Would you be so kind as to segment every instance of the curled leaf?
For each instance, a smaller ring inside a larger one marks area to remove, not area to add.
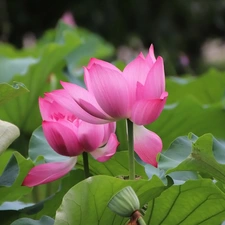
[[[19,131],[18,127],[11,123],[4,121],[0,120],[0,153],[1,153],[8,148],[11,143],[20,135],[20,131]]]

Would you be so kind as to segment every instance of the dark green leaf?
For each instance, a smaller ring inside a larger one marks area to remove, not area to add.
[[[61,183],[57,182],[58,191],[47,198],[35,204],[30,204],[22,202],[17,201],[11,202],[4,202],[0,207],[0,217],[4,219],[1,220],[4,225],[8,225],[10,224],[15,220],[19,218],[28,217],[32,219],[39,219],[43,216],[46,215],[51,217],[54,218],[55,216],[56,211],[60,205],[62,201],[62,199],[66,192],[73,186],[79,182],[84,179],[84,174],[82,170],[72,170],[68,175],[63,178],[62,177]],[[38,187],[38,192],[34,193],[40,195],[41,188],[47,188],[48,193],[52,188],[53,190],[53,183],[49,184],[46,184],[49,186],[43,185]]]
[[[8,187],[12,186],[12,185],[15,181],[19,173],[19,167],[15,156],[13,155],[12,155],[8,163],[1,176],[0,177],[0,187],[3,186]]]
[[[5,152],[1,155],[0,159],[0,163],[1,165],[1,160],[5,160],[7,157],[11,158],[12,153],[13,154],[17,161],[19,168],[19,174],[16,179],[14,183],[9,187],[1,187],[0,190],[0,205],[4,202],[10,201],[14,201],[21,197],[22,196],[29,193],[32,189],[27,187],[21,186],[22,183],[29,170],[33,167],[33,162],[32,164],[31,160],[27,160],[17,152],[10,152],[9,154],[6,152]],[[6,153],[6,157],[4,156]],[[2,162],[5,163],[4,161]]]
[[[72,170],[69,174],[62,179],[60,186],[57,192],[48,198],[37,204],[31,207],[21,210],[22,215],[29,215],[34,219],[38,219],[42,216],[47,215],[54,218],[55,216],[56,211],[59,207],[65,194],[70,188],[84,179],[84,172],[81,170]],[[40,205],[42,206],[41,210],[39,212]]]

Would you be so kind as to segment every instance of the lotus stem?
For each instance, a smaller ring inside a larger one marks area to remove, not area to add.
[[[134,152],[134,146],[133,129],[133,122],[132,122],[128,119],[127,118],[128,134],[128,146],[129,162],[129,178],[130,180],[134,180],[135,178],[135,169]]]
[[[141,217],[139,217],[138,220],[137,220],[139,225],[146,225],[146,224],[143,218]]]
[[[87,152],[83,152],[82,154],[83,158],[84,174],[85,178],[88,178],[90,176],[89,169],[88,157],[88,153]]]

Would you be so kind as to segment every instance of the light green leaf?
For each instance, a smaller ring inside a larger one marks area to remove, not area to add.
[[[162,152],[159,157],[159,163],[158,167],[166,171],[167,170],[175,167],[188,158],[191,153],[192,147],[192,143],[197,140],[198,137],[193,134],[190,133],[189,136],[184,136],[176,138],[172,143],[168,150]]]
[[[114,49],[112,45],[108,43],[98,35],[88,31],[88,30],[78,27],[74,27],[74,28],[66,24],[61,21],[60,20],[57,26],[55,37],[57,43],[63,43],[64,39],[63,35],[66,31],[70,31],[72,34],[72,32],[80,37],[82,41],[81,45],[80,45],[70,53],[66,59],[69,72],[72,76],[77,77],[81,76],[83,73],[82,66],[86,66],[91,57],[92,58],[105,58],[112,55],[114,53]]]
[[[147,126],[147,128],[155,132],[162,138],[164,145],[164,149],[168,148],[170,144],[176,137],[186,135],[190,132],[195,133],[198,137],[206,133],[212,133],[216,138],[225,139],[225,135],[224,128],[223,124],[225,124],[225,111],[223,108],[222,102],[206,107],[197,102],[194,97],[186,97],[181,101],[172,105],[167,105],[158,119],[153,123]]]
[[[225,90],[225,76],[224,72],[213,70],[209,70],[208,72],[200,76],[194,77],[189,76],[184,78],[172,77],[168,77],[166,80],[166,89],[169,94],[165,108],[159,118],[153,123],[147,126],[147,128],[154,131],[162,138],[164,145],[165,150],[175,138],[179,136],[185,135],[190,132],[192,132],[199,136],[200,136],[206,133],[212,133],[216,138],[225,139],[224,125],[225,123],[224,98]],[[213,126],[211,125],[213,120]]]
[[[54,224],[54,220],[51,218],[47,216],[43,216],[40,220],[35,220],[27,218],[23,218],[19,219],[12,223],[10,224],[13,225],[52,225]]]
[[[62,203],[60,207],[57,211],[55,221],[55,225],[84,225],[88,224],[97,225],[104,225],[108,224],[113,225],[124,224],[128,220],[116,215],[107,208],[107,205],[112,196],[118,192],[118,191],[127,186],[131,186],[136,193],[140,201],[140,205],[142,206],[149,201],[154,198],[160,195],[161,192],[166,188],[158,178],[156,177],[149,181],[141,180],[132,181],[115,178],[107,176],[95,176],[87,179],[72,187],[64,197]]]
[[[217,157],[225,153],[224,148],[217,148],[220,147],[216,141],[217,145],[213,145],[213,140],[214,142],[213,136],[210,134],[205,134],[197,139],[192,145],[192,150],[190,155],[182,162],[174,168],[168,170],[167,173],[173,172],[176,171],[185,171],[189,170],[201,172],[205,174],[208,174],[218,180],[224,183],[225,183],[225,165],[224,156],[220,160],[223,164],[219,163],[216,159],[214,155],[214,148],[216,151]]]
[[[28,92],[27,88],[21,83],[15,82],[14,81],[12,86],[6,83],[0,83],[0,105],[1,105],[6,102],[7,102],[12,99],[24,93]]]
[[[15,210],[17,211],[29,206],[34,205],[31,203],[26,203],[19,201],[13,201],[11,202],[5,202],[1,205],[0,206],[0,214],[2,210],[3,211],[10,210]]]
[[[69,71],[73,76],[79,76],[83,74],[81,72],[80,74],[80,69],[83,66],[87,65],[88,61],[93,57],[98,58],[105,58],[112,55],[114,51],[114,50],[113,46],[108,43],[101,38],[101,37],[96,34],[91,33],[86,30],[80,28],[76,28],[76,32],[82,37],[83,41],[82,45],[81,45],[67,57],[67,63]]]
[[[194,97],[197,101],[203,105],[215,104],[215,103],[220,101],[224,98],[225,90],[225,73],[220,71],[211,69],[204,74],[195,77],[191,76],[183,78],[170,77],[167,79],[166,88],[169,93],[169,98],[168,96],[167,104],[173,103],[175,102],[182,101],[185,97],[190,96]]]
[[[38,41],[38,45],[43,45],[54,41],[58,43],[64,43],[65,39],[64,34],[69,31],[70,33],[79,37],[82,43],[70,53],[66,58],[68,70],[68,77],[71,82],[76,83],[80,85],[84,85],[83,80],[83,71],[82,66],[86,66],[90,58],[105,58],[110,57],[114,53],[114,49],[112,45],[108,43],[98,35],[79,27],[72,27],[66,24],[61,21],[57,24],[56,30],[50,30],[45,33],[42,38]]]
[[[38,100],[39,96],[42,96],[44,92],[51,91],[52,85],[52,77],[56,78],[53,73],[55,68],[59,65],[70,52],[79,45],[80,41],[79,39],[74,39],[74,41],[71,45],[71,41],[67,44],[62,45],[53,43],[49,44],[43,48],[39,56],[39,60],[34,64],[30,65],[26,73],[22,75],[16,75],[11,79],[23,83],[30,90],[29,94],[19,97],[16,99],[11,101],[4,105],[4,108],[0,108],[0,112],[2,119],[6,120],[13,123],[19,127],[24,133],[31,133],[35,128],[41,124],[41,119],[39,110],[38,105]],[[67,33],[65,33],[65,40],[67,35],[70,35]]]
[[[145,167],[145,171],[148,177],[149,178],[150,178],[154,175],[158,176],[166,185],[168,182],[168,175],[166,172],[170,169],[175,167],[185,160],[191,153],[192,143],[198,138],[195,135],[190,133],[188,138],[187,136],[179,137],[173,141],[171,145],[168,150],[161,152],[158,157],[158,164],[157,168],[143,162],[141,160],[137,155],[135,156],[137,161]],[[172,182],[175,184],[181,184],[188,180],[192,180],[199,179],[199,177],[196,171],[174,171],[176,172],[169,173],[169,177],[172,178]]]
[[[224,221],[225,217],[225,195],[216,186],[211,180],[201,180],[191,181],[191,180],[182,185],[174,185],[169,188],[163,192],[160,196],[148,203],[148,208],[144,219],[147,225],[157,224],[158,225],[190,225],[194,224],[211,225],[220,225]]]
[[[23,75],[26,74],[30,65],[38,63],[39,59],[31,58],[33,57],[16,58],[10,59],[12,58],[6,58],[0,57],[0,82],[8,82],[12,79],[14,75],[19,74]]]

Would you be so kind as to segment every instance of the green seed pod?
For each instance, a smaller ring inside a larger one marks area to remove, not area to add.
[[[132,187],[128,186],[127,186],[115,194],[111,199],[108,204],[108,207],[115,213],[123,217],[130,217],[134,211],[138,210],[140,207],[140,203],[138,198]]]

